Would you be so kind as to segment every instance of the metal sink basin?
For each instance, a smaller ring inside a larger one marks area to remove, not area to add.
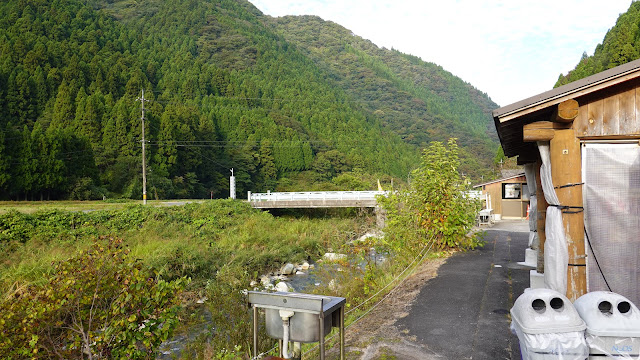
[[[294,315],[290,319],[290,341],[307,343],[320,342],[321,346],[321,358],[324,358],[324,337],[329,334],[331,327],[339,327],[342,339],[343,335],[345,298],[339,297],[282,292],[270,293],[249,291],[248,296],[250,305],[254,308],[254,331],[257,324],[255,320],[257,313],[257,308],[265,308],[266,331],[269,337],[282,340],[284,336],[283,331],[283,322],[278,311],[283,310],[293,311]]]

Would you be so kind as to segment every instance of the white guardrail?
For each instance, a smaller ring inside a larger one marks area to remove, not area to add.
[[[252,202],[269,201],[302,201],[325,200],[342,200],[346,201],[353,200],[376,200],[376,196],[389,194],[387,191],[329,191],[325,192],[278,192],[256,193],[248,192],[248,201]]]

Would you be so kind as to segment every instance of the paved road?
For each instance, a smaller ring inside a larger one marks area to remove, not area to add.
[[[523,261],[528,239],[528,223],[523,221],[503,221],[488,229],[485,237],[486,245],[481,249],[454,255],[440,267],[437,277],[429,281],[422,289],[410,311],[410,315],[399,321],[399,326],[405,329],[439,358],[446,359],[521,359],[517,337],[511,334],[509,328],[510,322],[508,312],[515,300],[529,284],[529,268],[518,265],[517,261]]]

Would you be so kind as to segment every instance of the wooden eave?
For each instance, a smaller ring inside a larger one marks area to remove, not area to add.
[[[619,86],[620,84],[640,81],[640,59],[639,59],[571,83],[494,110],[492,114],[494,121],[505,155],[510,157],[515,156],[527,156],[537,151],[534,143],[524,143],[523,138],[523,127],[527,124],[539,121],[548,121],[554,112],[554,106],[571,99],[577,100],[581,106],[589,99],[601,92],[608,92],[610,88]]]
[[[483,183],[479,184],[473,186],[473,188],[476,188],[491,184],[498,183],[514,179],[525,176],[525,173],[523,172],[515,175],[499,179]]]

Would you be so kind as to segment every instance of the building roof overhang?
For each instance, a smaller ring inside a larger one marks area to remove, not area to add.
[[[538,121],[549,121],[554,111],[554,106],[564,101],[571,99],[578,101],[579,105],[595,93],[601,92],[613,86],[635,80],[640,79],[640,59],[639,59],[562,86],[522,100],[495,110],[492,113],[494,121],[505,155],[510,157],[515,156],[527,156],[537,151],[534,143],[524,143],[523,138],[523,127],[527,124]]]

